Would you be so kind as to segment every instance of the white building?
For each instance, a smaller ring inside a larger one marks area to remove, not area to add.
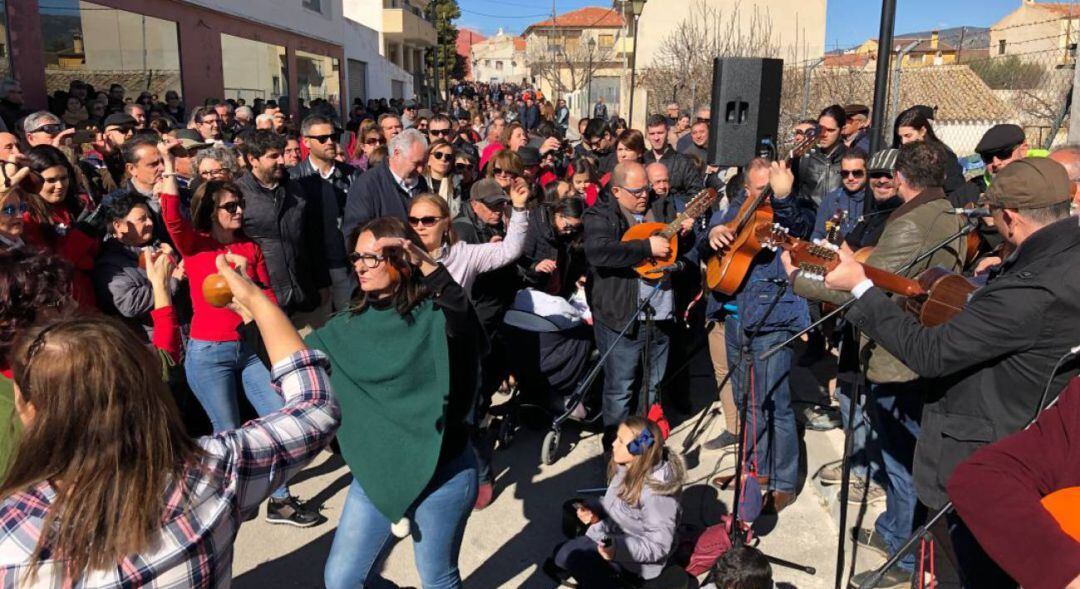
[[[426,90],[424,51],[437,43],[434,25],[422,16],[429,0],[342,0],[346,26],[345,45],[348,62],[347,74],[350,96],[354,96],[354,80],[364,78],[368,87],[368,97],[406,98],[421,94]],[[384,60],[373,60],[373,48]]]
[[[500,28],[496,35],[471,46],[470,61],[474,80],[484,82],[507,83],[520,83],[529,76],[529,69],[526,56],[526,40],[520,37],[508,35]]]

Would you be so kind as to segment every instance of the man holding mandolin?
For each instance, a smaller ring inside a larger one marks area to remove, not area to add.
[[[1016,248],[986,285],[972,292],[955,316],[935,328],[924,326],[892,301],[867,275],[868,271],[847,252],[840,252],[840,263],[825,276],[825,285],[834,290],[849,292],[858,299],[846,315],[859,329],[926,381],[922,427],[915,451],[914,483],[920,502],[935,510],[948,502],[945,487],[957,465],[975,451],[1022,428],[1035,413],[1047,380],[1054,374],[1050,389],[1058,392],[1079,369],[1074,358],[1055,371],[1080,336],[1080,283],[1075,278],[1080,272],[1080,226],[1070,215],[1070,181],[1063,166],[1044,158],[1026,158],[1012,163],[999,173],[983,197],[1004,240]],[[951,513],[946,526],[932,530],[944,540],[950,540],[965,587],[1016,587],[1015,583],[986,555],[958,515]]]

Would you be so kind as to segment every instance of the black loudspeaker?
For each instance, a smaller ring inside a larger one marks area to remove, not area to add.
[[[779,121],[783,68],[783,60],[760,58],[716,58],[714,62],[708,154],[708,163],[722,167],[744,166],[761,152],[766,141],[775,151]]]

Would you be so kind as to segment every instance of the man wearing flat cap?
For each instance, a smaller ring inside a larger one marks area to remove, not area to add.
[[[844,107],[845,112],[847,119],[841,131],[844,143],[848,148],[857,147],[866,153],[870,153],[870,143],[869,136],[866,131],[869,124],[869,107],[861,104],[852,104]]]
[[[1054,374],[1049,390],[1060,391],[1079,370],[1076,361],[1054,366],[1077,342],[1080,327],[1080,226],[1070,215],[1070,180],[1064,167],[1050,159],[1026,157],[1012,162],[996,175],[980,202],[989,208],[1003,239],[1014,248],[985,285],[971,293],[962,311],[942,326],[926,327],[891,301],[887,294],[867,279],[863,269],[848,253],[841,253],[842,263],[825,277],[827,287],[850,292],[857,298],[846,318],[926,381],[921,434],[916,445],[914,480],[919,500],[933,511],[943,507],[949,499],[945,488],[956,466],[977,450],[1019,430],[1035,415],[1047,379]],[[935,535],[949,534],[965,587],[1008,587],[1016,585],[986,554],[956,513],[948,514],[948,527],[934,530]],[[1024,549],[1020,538],[1016,549]]]
[[[982,194],[992,182],[994,177],[1008,165],[1013,162],[1028,157],[1047,157],[1048,151],[1040,149],[1031,149],[1026,139],[1024,131],[1020,126],[1013,124],[998,124],[988,129],[977,145],[975,150],[982,160],[985,166],[984,176],[975,180]]]

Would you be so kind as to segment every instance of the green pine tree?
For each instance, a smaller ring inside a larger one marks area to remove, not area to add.
[[[448,79],[460,80],[464,78],[464,59],[456,53],[456,46],[458,30],[454,22],[462,15],[457,0],[431,0],[426,9],[428,19],[433,23],[436,30],[437,38],[437,45],[428,51],[428,64],[438,63],[439,87],[445,92]]]

